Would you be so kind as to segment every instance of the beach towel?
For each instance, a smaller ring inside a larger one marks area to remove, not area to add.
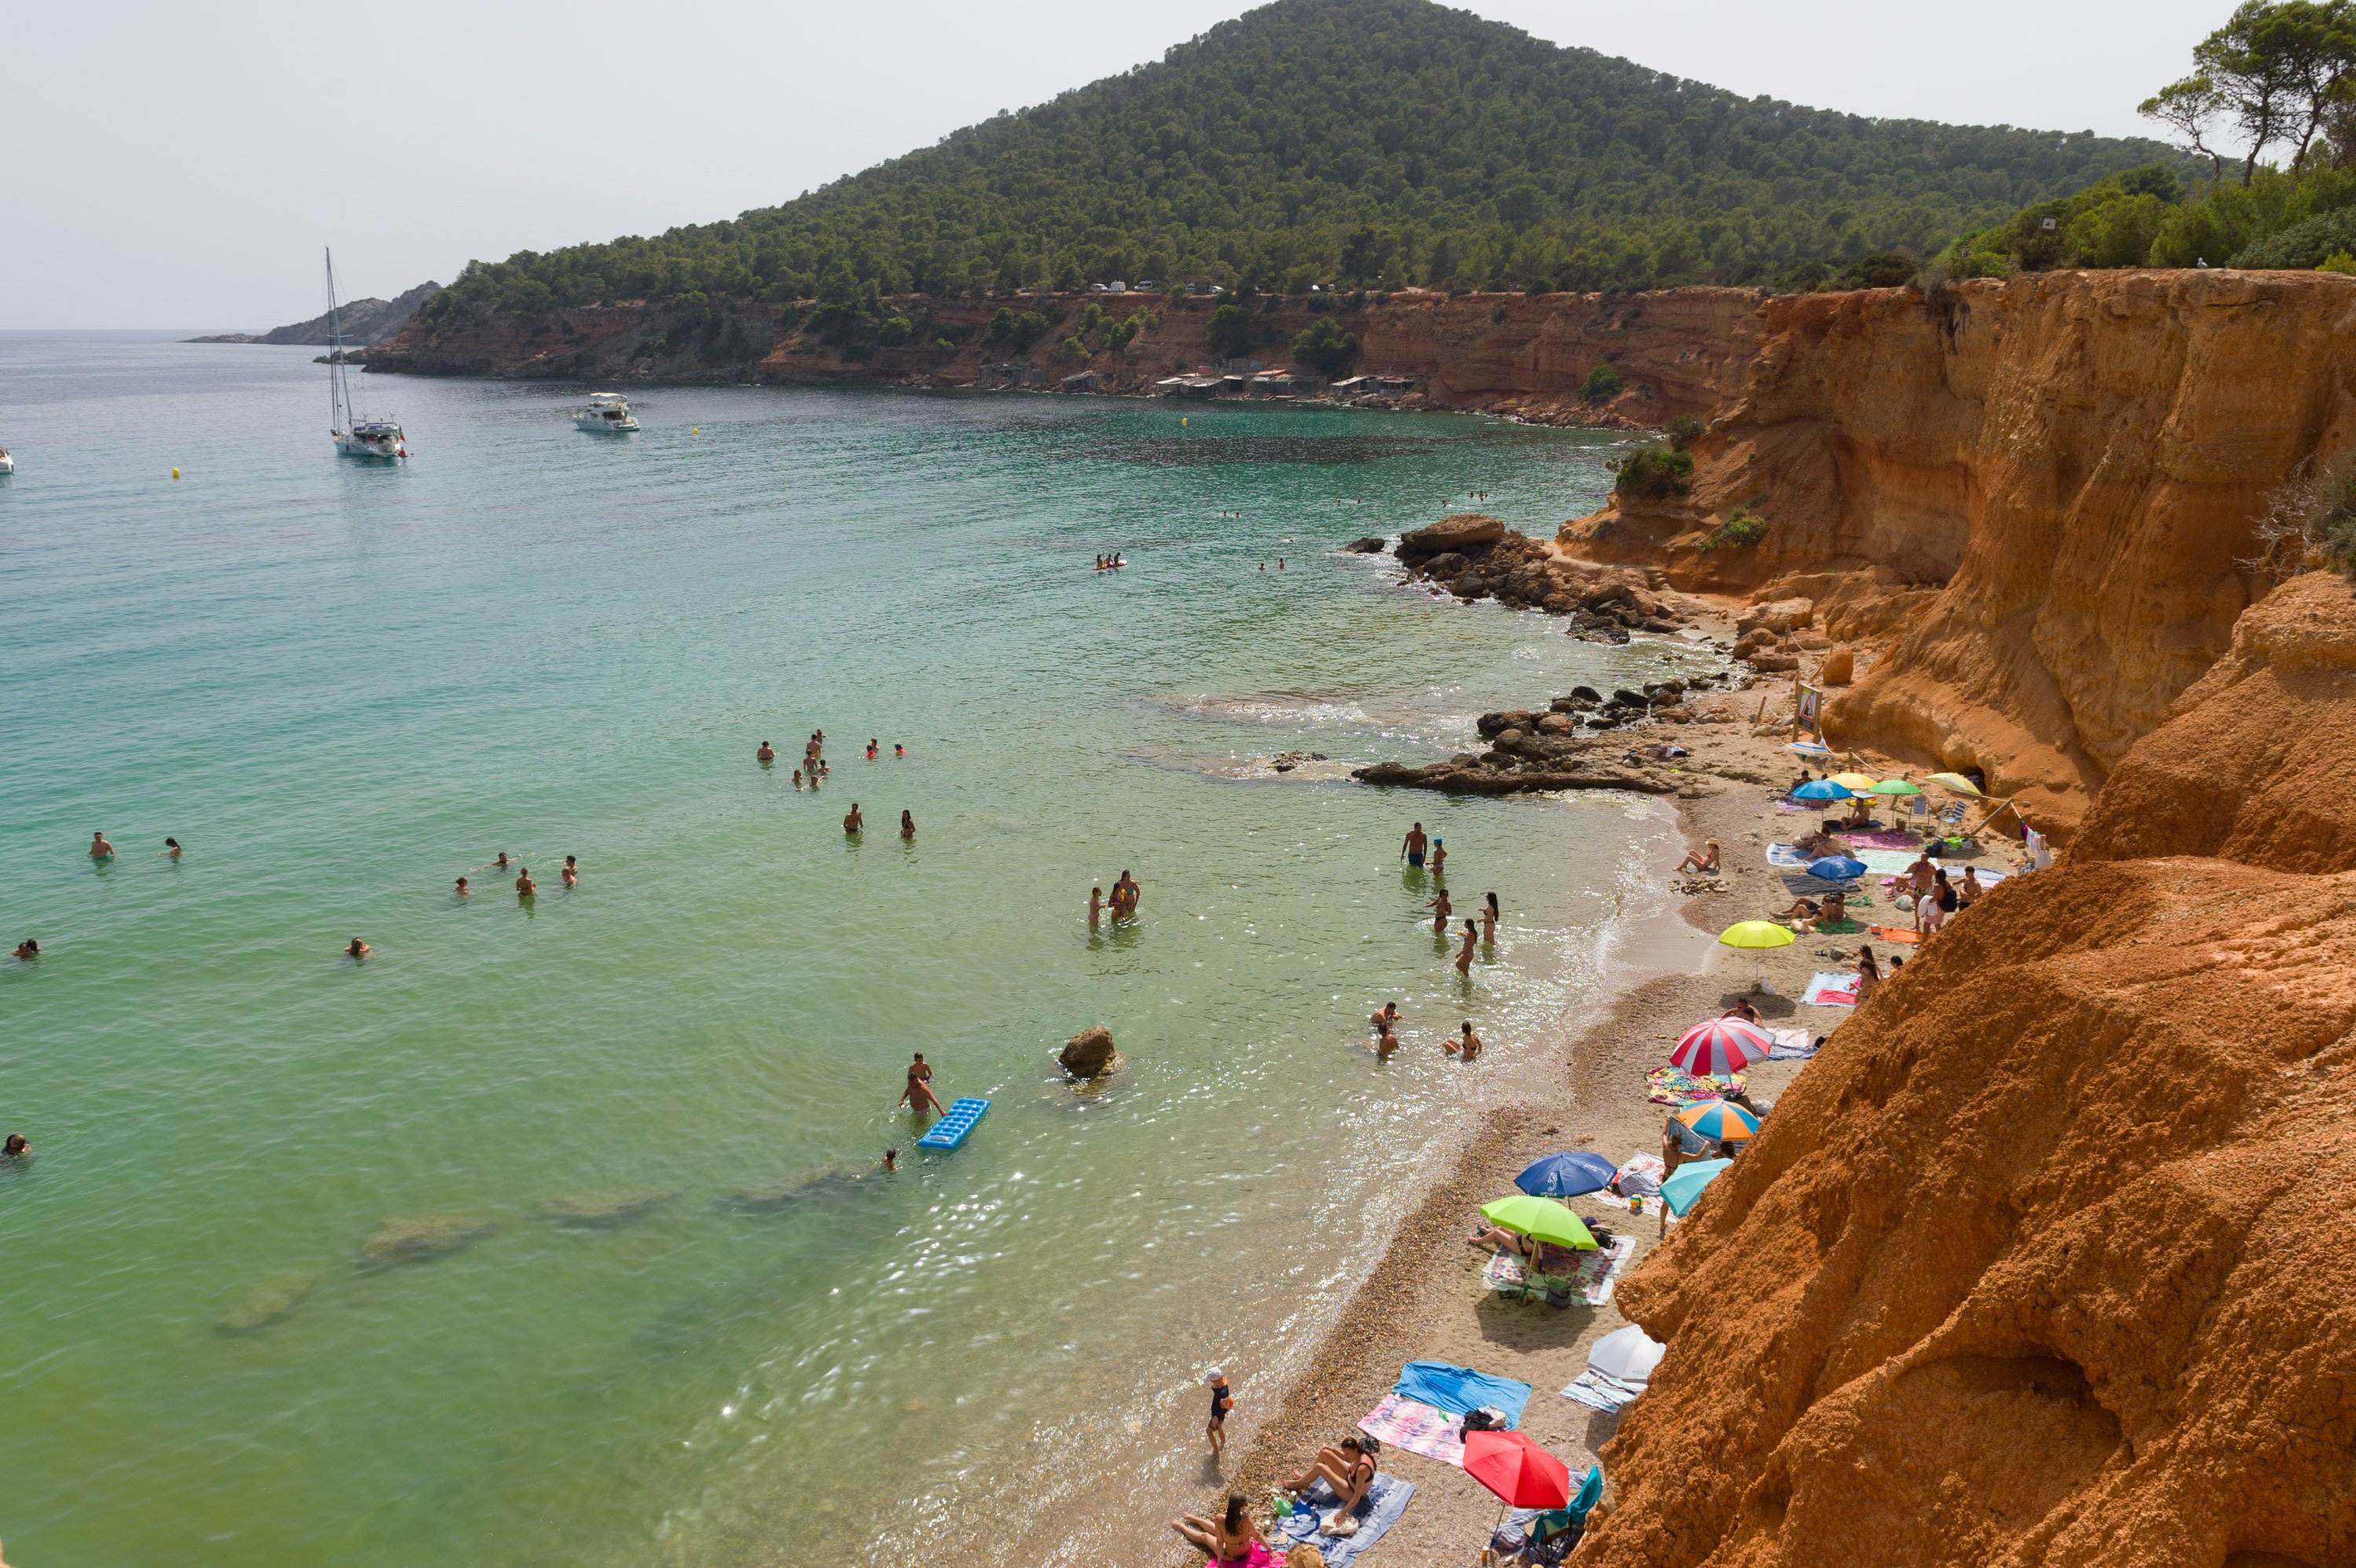
[[[1484,1373],[1470,1368],[1439,1361],[1419,1360],[1407,1363],[1392,1392],[1458,1416],[1480,1407],[1492,1407],[1505,1413],[1506,1428],[1516,1427],[1532,1391],[1528,1383]]]
[[[1427,1404],[1393,1393],[1385,1395],[1358,1424],[1359,1428],[1386,1444],[1440,1462],[1461,1467],[1462,1463],[1463,1445],[1459,1427],[1461,1417],[1450,1415]]]
[[[1840,836],[1857,848],[1873,848],[1888,850],[1917,850],[1922,843],[1921,833],[1900,828],[1875,828],[1871,829],[1843,829]]]
[[[1920,933],[1909,928],[1876,925],[1871,928],[1873,935],[1878,939],[1887,943],[1904,944],[1918,944],[1922,939]]]
[[[1800,999],[1806,1005],[1852,1007],[1858,1002],[1857,990],[1861,976],[1818,971],[1811,978]]]
[[[1770,866],[1787,869],[1804,869],[1810,862],[1794,846],[1780,843],[1770,843],[1766,848],[1766,859]]]
[[[1369,1487],[1368,1493],[1351,1516],[1357,1529],[1346,1536],[1323,1533],[1320,1527],[1340,1500],[1328,1483],[1320,1478],[1290,1515],[1278,1519],[1271,1532],[1284,1552],[1300,1544],[1315,1545],[1329,1568],[1347,1568],[1398,1520],[1415,1491],[1413,1484],[1398,1477],[1378,1473]]]
[[[1727,1093],[1742,1088],[1744,1081],[1740,1072],[1725,1080],[1696,1078],[1675,1067],[1662,1067],[1648,1073],[1648,1097],[1652,1102],[1681,1108],[1688,1104],[1719,1099]]]
[[[1601,1306],[1611,1301],[1616,1279],[1633,1255],[1636,1240],[1629,1234],[1615,1235],[1605,1248],[1577,1253],[1577,1265],[1566,1275],[1554,1276],[1569,1280],[1587,1305]]]
[[[1814,1044],[1812,1036],[1804,1029],[1783,1029],[1769,1031],[1773,1042],[1770,1051],[1770,1060],[1806,1059],[1815,1054],[1818,1048]]]
[[[1656,1155],[1639,1153],[1632,1156],[1620,1166],[1612,1185],[1623,1195],[1651,1198],[1658,1194],[1661,1182],[1667,1173],[1665,1162]]]
[[[1918,851],[1906,851],[1885,848],[1861,848],[1853,857],[1867,865],[1869,873],[1888,876],[1901,875],[1906,872],[1921,856]]]
[[[1590,1369],[1561,1391],[1563,1396],[1606,1413],[1616,1414],[1644,1392],[1644,1385],[1630,1383]]]
[[[1845,920],[1822,922],[1815,925],[1815,932],[1818,934],[1851,934],[1858,933],[1866,929],[1860,922]]]
[[[1797,801],[1785,797],[1777,800],[1773,803],[1776,810],[1787,813],[1803,813],[1821,811],[1826,803],[1806,801]]]

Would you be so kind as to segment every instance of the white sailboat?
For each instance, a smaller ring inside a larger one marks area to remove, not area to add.
[[[341,454],[371,461],[406,459],[405,434],[397,421],[363,416],[356,411],[349,391],[346,351],[341,336],[330,249],[327,253],[327,272],[329,304],[330,341],[328,357],[331,384],[331,438]]]
[[[596,392],[589,395],[588,405],[573,411],[576,428],[582,431],[598,433],[620,434],[637,432],[642,427],[630,411],[626,399],[623,394],[613,392]]]

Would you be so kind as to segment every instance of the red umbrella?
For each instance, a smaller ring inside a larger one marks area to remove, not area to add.
[[[1465,1435],[1463,1469],[1510,1507],[1546,1509],[1567,1506],[1571,1495],[1569,1474],[1564,1464],[1517,1430],[1477,1431]]]
[[[1774,1041],[1763,1028],[1740,1018],[1723,1018],[1697,1024],[1681,1037],[1670,1058],[1671,1063],[1695,1078],[1727,1077],[1768,1056]]]

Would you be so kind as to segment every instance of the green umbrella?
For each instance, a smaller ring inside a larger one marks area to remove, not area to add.
[[[1869,793],[1888,796],[1917,795],[1922,793],[1919,786],[1908,781],[1897,779],[1885,779],[1872,784]]]
[[[1479,1210],[1483,1218],[1502,1229],[1580,1250],[1597,1250],[1598,1243],[1576,1213],[1554,1200],[1518,1193],[1486,1203]]]

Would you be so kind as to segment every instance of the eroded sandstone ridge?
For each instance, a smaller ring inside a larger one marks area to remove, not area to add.
[[[2057,273],[1958,285],[1928,297],[1908,289],[1778,298],[1765,304],[1766,339],[1745,379],[1698,443],[1690,494],[1651,501],[1630,496],[1563,529],[1563,548],[1591,559],[1649,565],[1676,587],[1811,600],[1822,632],[1879,651],[1865,675],[1827,709],[1832,736],[1947,768],[1979,765],[2040,824],[2067,836],[2096,786],[2227,647],[2234,620],[2265,586],[2240,564],[2265,496],[2303,462],[2356,445],[2356,281],[2327,274],[2217,272]],[[1758,544],[1703,549],[1739,509],[1767,521]]]
[[[1758,1140],[1618,1293],[1621,1307],[1671,1350],[1603,1456],[1620,1502],[1580,1550],[1601,1568],[1775,1568],[1855,1562],[1926,1568],[2326,1568],[2356,1559],[2356,1232],[2346,1224],[2356,1159],[2334,1135],[2356,1109],[2356,818],[2348,790],[2316,787],[2356,770],[2356,600],[2346,582],[2319,573],[2294,581],[2241,618],[2229,655],[2119,760],[2074,851],[2053,869],[2004,883],[1860,1007],[1772,1110]]]

